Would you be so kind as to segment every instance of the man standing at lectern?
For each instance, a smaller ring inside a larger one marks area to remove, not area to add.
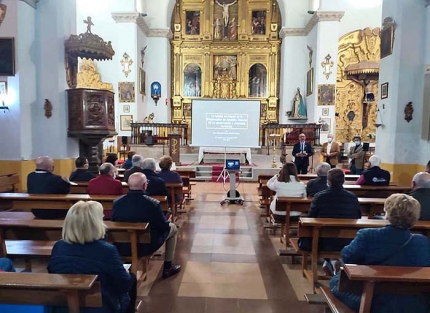
[[[309,164],[309,157],[313,155],[312,148],[310,143],[305,142],[306,138],[305,134],[301,133],[299,136],[299,142],[294,145],[293,149],[292,154],[295,158],[294,162],[296,165],[298,172],[298,174],[307,174],[307,172]]]

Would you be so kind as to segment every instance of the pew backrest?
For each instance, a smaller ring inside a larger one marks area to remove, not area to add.
[[[5,175],[0,175],[0,192],[14,192],[18,191],[18,185],[20,181],[19,178],[18,174],[7,174]]]

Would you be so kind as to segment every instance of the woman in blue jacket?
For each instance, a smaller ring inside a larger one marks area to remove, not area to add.
[[[359,229],[356,237],[348,246],[344,247],[341,253],[344,264],[399,266],[424,267],[430,266],[430,246],[427,237],[419,234],[411,234],[410,230],[418,220],[420,215],[420,203],[409,195],[401,194],[394,194],[387,198],[384,207],[386,218],[391,224],[383,228]],[[430,308],[429,303],[425,295],[380,294],[373,297],[371,312],[383,313],[387,312],[394,313],[412,312],[417,313],[428,313]],[[340,293],[337,288],[339,277],[335,275],[330,282],[330,287],[335,295],[343,302],[352,309],[358,311],[360,306],[361,295],[350,293]]]
[[[48,264],[48,271],[51,273],[66,274],[97,274],[101,284],[103,308],[94,308],[82,310],[80,312],[101,312],[106,313],[135,312],[136,286],[136,277],[125,270],[117,249],[112,245],[105,241],[106,228],[103,222],[103,207],[99,202],[91,201],[86,202],[80,201],[70,208],[65,219],[62,234],[62,239],[55,244],[52,250],[51,258]]]

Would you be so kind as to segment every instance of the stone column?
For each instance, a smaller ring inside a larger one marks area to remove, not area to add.
[[[425,7],[425,1],[405,0],[384,0],[382,22],[387,18],[392,18],[396,24],[395,28],[392,54],[380,60],[379,84],[389,83],[388,98],[381,99],[381,88],[378,101],[379,106],[378,119],[383,125],[378,128],[376,134],[376,154],[381,157],[383,163],[381,167],[391,172],[393,181],[400,185],[410,185],[412,176],[418,171],[423,169],[423,163],[428,161],[429,156],[428,151],[429,143],[420,139],[422,123],[425,50],[425,43],[429,40],[426,31],[426,18],[430,17]],[[412,119],[408,123],[405,119],[405,106],[412,101],[413,111]]]

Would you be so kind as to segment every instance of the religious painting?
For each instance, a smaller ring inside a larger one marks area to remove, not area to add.
[[[131,115],[120,115],[120,130],[123,131],[131,131],[131,125],[133,118],[133,116]]]
[[[0,27],[2,23],[6,16],[7,6],[4,4],[0,3]]]
[[[133,82],[119,82],[118,85],[119,102],[135,102],[135,83]]]
[[[230,0],[214,0],[214,19],[213,23],[214,31],[214,40],[230,40],[234,41],[237,40],[238,16],[238,9],[237,0],[232,1]]]
[[[8,38],[0,38],[0,76],[14,76],[15,74],[15,46],[14,39],[15,38],[12,37]]]
[[[381,85],[381,99],[385,99],[388,98],[388,91],[389,83],[387,82],[382,84]]]
[[[123,113],[130,113],[130,105],[124,105],[123,108]]]
[[[331,126],[331,119],[329,118],[323,118],[319,121],[321,121],[321,132],[328,132],[326,133],[330,132]]]
[[[309,96],[313,94],[313,87],[314,81],[313,83],[314,77],[314,68],[310,68],[307,73],[306,90],[306,96]]]
[[[145,95],[146,95],[146,73],[141,67],[139,70],[139,88],[140,94]]]
[[[7,82],[0,82],[0,100],[4,99],[4,98],[7,94]]]
[[[249,81],[248,96],[251,97],[267,97],[267,71],[265,66],[261,64],[257,63],[252,66],[249,71]]]
[[[386,57],[392,54],[393,50],[394,36],[394,27],[393,25],[391,26],[386,28],[382,30],[380,34],[381,38],[381,40],[380,55],[381,59]]]
[[[184,70],[184,84],[183,88],[184,92],[184,97],[200,97],[201,95],[201,69],[199,65],[192,63],[186,66]]]
[[[329,108],[322,108],[322,116],[329,116]]]
[[[234,80],[237,80],[237,66],[238,62],[237,60],[237,56],[227,55],[215,55],[214,58],[214,68],[213,79],[216,80],[219,76],[226,75]]]
[[[335,103],[335,84],[327,84],[323,85],[318,85],[318,105],[334,105]]]
[[[251,34],[254,35],[265,35],[266,33],[266,12],[267,11],[264,10],[260,11],[252,11],[251,18]]]
[[[186,23],[185,30],[186,35],[199,35],[200,33],[200,11],[185,11],[185,19]]]

